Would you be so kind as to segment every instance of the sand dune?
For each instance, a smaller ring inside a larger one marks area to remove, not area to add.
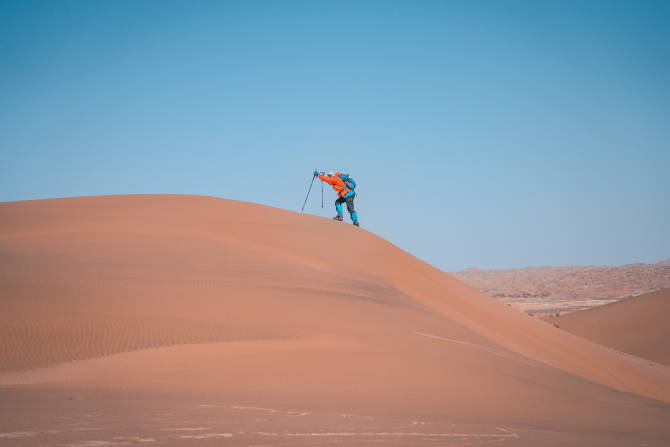
[[[559,325],[561,329],[612,348],[670,366],[670,293],[670,289],[665,289],[614,303],[586,310],[548,319],[549,323]]]
[[[369,232],[326,219],[258,205],[199,196],[135,195],[0,203],[0,439],[19,439],[20,444],[104,445],[222,441],[232,445],[360,445],[370,442],[397,445],[477,445],[496,441],[517,445],[563,445],[567,444],[626,445],[643,440],[649,445],[665,445],[670,439],[670,369],[589,342],[508,307],[419,260]]]

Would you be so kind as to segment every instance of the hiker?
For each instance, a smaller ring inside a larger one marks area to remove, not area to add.
[[[325,175],[314,170],[314,176],[325,182],[330,184],[337,193],[338,197],[335,203],[337,214],[333,219],[339,221],[343,221],[342,203],[346,203],[348,211],[355,226],[359,226],[359,223],[357,213],[354,209],[355,188],[356,184],[351,177],[347,174],[329,172]]]

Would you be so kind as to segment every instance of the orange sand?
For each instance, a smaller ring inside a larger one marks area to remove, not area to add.
[[[479,445],[494,442],[509,445],[668,445],[670,438],[670,369],[578,338],[510,308],[434,268],[363,229],[317,217],[253,204],[198,196],[136,195],[0,203],[0,445],[119,445],[139,443],[229,445]]]
[[[549,323],[558,325],[562,329],[579,336],[616,349],[625,352],[670,366],[670,288],[591,309],[548,319]]]

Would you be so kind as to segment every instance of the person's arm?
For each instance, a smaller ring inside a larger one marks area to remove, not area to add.
[[[326,176],[322,174],[318,174],[317,177],[323,181],[324,181],[332,185],[335,179],[334,177],[326,177]]]

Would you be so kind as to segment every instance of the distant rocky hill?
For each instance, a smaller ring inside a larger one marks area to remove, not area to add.
[[[670,287],[670,258],[655,264],[631,264],[619,266],[597,266],[535,267],[500,270],[485,270],[474,268],[449,273],[450,274],[496,298],[517,306],[529,313],[545,314],[584,309],[630,297]]]

